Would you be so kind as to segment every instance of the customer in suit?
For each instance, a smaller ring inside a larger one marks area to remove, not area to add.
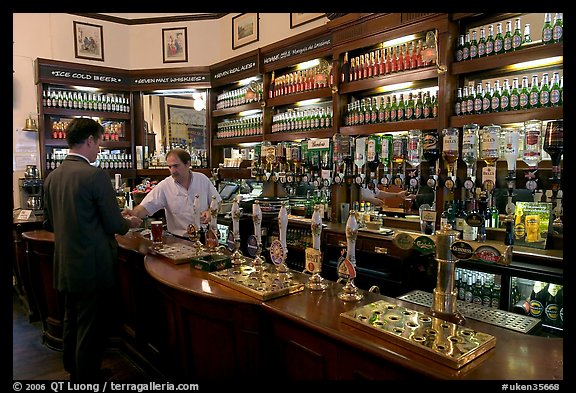
[[[90,164],[96,161],[105,128],[97,122],[88,118],[75,118],[67,127],[67,141],[70,152],[60,166],[49,174],[44,183],[45,209],[45,228],[54,232],[54,287],[64,296],[65,310],[63,332],[63,357],[64,367],[70,374],[71,381],[96,381],[102,379],[101,365],[106,344],[107,330],[113,312],[114,300],[111,295],[116,282],[117,266],[117,242],[114,234],[126,234],[131,227],[138,227],[142,221],[129,210],[120,211],[109,174],[104,170]]]

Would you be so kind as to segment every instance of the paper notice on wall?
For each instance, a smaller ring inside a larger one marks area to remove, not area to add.
[[[13,160],[13,171],[24,171],[27,165],[34,165],[38,166],[37,153],[14,153]]]
[[[38,134],[37,132],[23,131],[18,130],[15,134],[14,149],[15,153],[36,153],[38,150],[38,141],[37,143]]]

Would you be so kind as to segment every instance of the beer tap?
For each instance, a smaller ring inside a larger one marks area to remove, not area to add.
[[[256,239],[257,247],[256,255],[253,260],[252,265],[257,269],[261,267],[265,262],[265,258],[262,254],[262,250],[263,248],[261,235],[262,235],[261,225],[262,221],[262,213],[260,205],[260,201],[256,200],[253,205],[253,215],[252,213],[254,228],[254,235]]]
[[[308,248],[306,250],[306,270],[312,273],[308,281],[305,285],[309,290],[323,290],[328,286],[320,275],[322,263],[320,247],[320,237],[322,229],[322,218],[320,212],[320,206],[315,204],[313,213],[312,215],[311,226],[313,245],[312,249]]]
[[[239,206],[239,196],[236,196],[234,199],[231,210],[231,215],[233,226],[234,250],[231,256],[233,266],[234,265],[242,265],[246,261],[240,250],[240,234],[239,223],[241,214],[241,210]]]
[[[340,263],[338,265],[338,274],[340,278],[346,278],[347,280],[341,292],[338,293],[338,298],[344,301],[357,301],[363,298],[362,294],[358,293],[358,290],[354,283],[354,280],[356,276],[356,261],[355,254],[356,240],[358,232],[358,224],[355,210],[350,210],[348,219],[346,225],[347,253],[346,257],[341,259]]]

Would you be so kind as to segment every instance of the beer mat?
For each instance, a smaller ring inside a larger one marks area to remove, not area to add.
[[[399,305],[380,300],[340,314],[340,321],[348,325],[410,350],[454,369],[459,369],[496,346],[496,338],[491,335],[473,330]]]

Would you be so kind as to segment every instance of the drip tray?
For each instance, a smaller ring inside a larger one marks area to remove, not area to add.
[[[210,273],[211,278],[223,285],[230,287],[245,294],[258,299],[264,301],[298,292],[302,291],[306,282],[309,280],[309,275],[288,269],[288,273],[279,273],[274,265],[267,263],[258,268],[247,265],[234,266],[230,268]]]
[[[492,308],[485,307],[480,305],[459,300],[457,300],[457,309],[464,317],[488,323],[494,325],[523,333],[529,333],[541,325],[541,321],[539,319]],[[427,307],[431,307],[433,302],[433,294],[425,291],[415,290],[398,297],[398,299]]]
[[[496,346],[496,338],[488,334],[475,331],[441,319],[394,304],[381,300],[341,314],[340,319],[344,323],[406,348],[414,352],[455,369],[459,369]]]

